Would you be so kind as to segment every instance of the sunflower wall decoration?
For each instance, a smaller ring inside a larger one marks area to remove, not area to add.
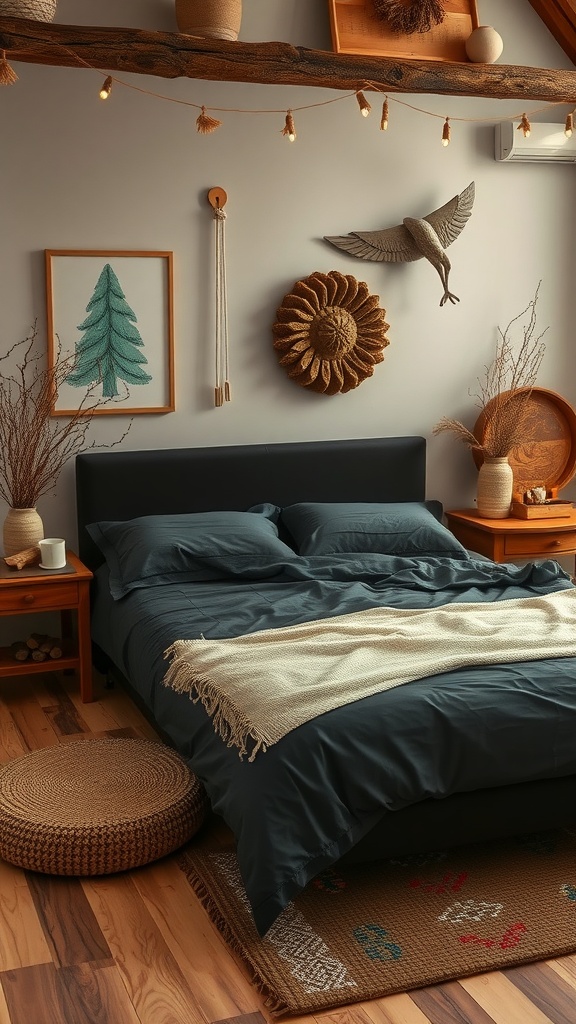
[[[293,381],[303,387],[328,395],[348,392],[372,375],[376,364],[384,360],[383,350],[389,343],[385,333],[389,326],[385,319],[386,311],[379,306],[379,296],[370,294],[366,283],[357,281],[353,276],[331,271],[327,273],[316,272],[295,283],[291,292],[284,296],[273,327],[274,345],[280,363]]]

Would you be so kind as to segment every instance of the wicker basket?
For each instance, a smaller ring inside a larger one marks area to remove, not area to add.
[[[57,4],[57,0],[0,0],[0,16],[7,16],[18,17],[45,22],[49,22],[53,21],[56,13]]]
[[[237,40],[240,29],[242,13],[242,0],[175,0],[175,11],[178,28],[181,33],[204,38],[213,38],[233,41]]]

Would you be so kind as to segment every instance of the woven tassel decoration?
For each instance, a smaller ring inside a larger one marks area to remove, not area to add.
[[[531,124],[525,112],[522,116],[520,123],[517,128],[517,130],[522,130],[523,134],[525,138],[529,137],[531,132]]]
[[[284,128],[282,130],[281,134],[288,137],[289,141],[293,142],[296,138],[296,133],[294,120],[293,115],[291,110],[288,110],[286,116]]]
[[[222,122],[219,120],[211,117],[210,115],[206,114],[206,110],[204,106],[202,106],[201,113],[198,117],[196,123],[197,132],[204,134],[211,133],[221,126]]]
[[[446,147],[449,145],[451,138],[451,130],[448,117],[447,116],[443,126],[442,139],[442,145]]]
[[[572,136],[574,128],[574,117],[573,113],[569,113],[566,118],[564,133],[568,139]]]
[[[368,116],[371,110],[371,105],[361,90],[356,93],[356,98],[361,112],[364,117]]]
[[[385,131],[388,129],[389,117],[389,108],[388,99],[386,98],[383,103],[381,119],[380,124],[380,130]]]
[[[6,51],[2,49],[0,60],[0,85],[12,85],[18,80],[18,76],[9,63],[6,57]]]

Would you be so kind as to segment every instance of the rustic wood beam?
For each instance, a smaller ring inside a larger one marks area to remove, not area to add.
[[[419,93],[504,99],[576,103],[576,71],[501,65],[485,65],[349,55],[313,50],[281,42],[244,43],[201,39],[181,34],[123,28],[72,26],[5,17],[0,17],[0,49],[6,50],[10,60],[55,66],[93,68],[101,70],[150,75],[168,79],[184,77],[205,80],[319,87],[341,90],[372,87],[385,92]]]
[[[576,0],[529,0],[531,5],[559,44],[573,63],[576,64]]]

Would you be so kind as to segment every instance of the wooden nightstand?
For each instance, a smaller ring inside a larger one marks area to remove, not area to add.
[[[571,555],[576,555],[576,509],[572,508],[567,516],[561,518],[524,520],[511,517],[497,520],[481,518],[473,509],[447,511],[446,515],[448,527],[464,546],[498,562],[521,561]]]
[[[49,611],[60,611],[63,643],[63,656],[55,660],[18,662],[11,657],[10,649],[0,648],[0,677],[23,675],[49,671],[77,670],[79,677],[81,700],[86,703],[93,699],[91,660],[91,645],[89,587],[93,575],[73,552],[67,551],[67,569],[46,572],[36,567],[19,570],[10,570],[0,559],[0,616],[6,616]],[[76,612],[77,622],[77,639],[73,641],[72,612]]]

